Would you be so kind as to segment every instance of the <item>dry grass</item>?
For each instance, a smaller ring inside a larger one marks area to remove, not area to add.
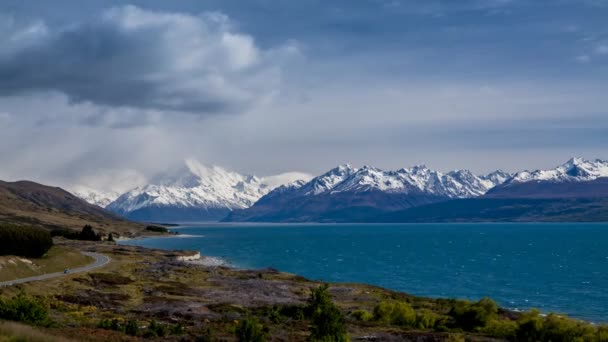
[[[69,247],[61,246],[53,246],[46,255],[41,258],[36,259],[11,256],[4,256],[0,257],[0,281],[4,281],[50,273],[59,272],[67,268],[74,268],[86,265],[94,261],[92,258],[83,255],[77,250]]]
[[[25,325],[12,322],[6,322],[0,321],[0,342],[67,342],[72,341],[65,338],[52,335],[36,328]]]

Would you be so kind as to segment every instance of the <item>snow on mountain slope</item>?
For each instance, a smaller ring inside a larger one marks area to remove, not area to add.
[[[418,194],[422,193],[441,197],[454,198],[464,198],[480,196],[484,194],[490,189],[508,179],[511,175],[501,171],[497,171],[485,176],[480,177],[467,170],[459,170],[443,173],[432,170],[423,165],[406,168],[395,171],[384,171],[373,167],[367,166],[357,169],[347,164],[337,167],[320,176],[313,178],[310,182],[277,188],[274,192],[289,193],[290,196],[309,196],[352,192],[357,193],[375,191],[406,194],[413,193]]]
[[[184,167],[174,172],[156,177],[150,184],[132,190],[122,195],[106,208],[123,215],[147,208],[185,208],[199,210],[228,210],[248,208],[260,198],[282,182],[291,182],[301,177],[311,177],[301,173],[290,173],[264,178],[260,178],[229,171],[217,166],[207,167],[194,160],[187,160]]]
[[[69,190],[72,194],[82,199],[91,204],[104,208],[118,198],[121,195],[117,192],[109,191],[101,191],[84,186],[72,186]]]
[[[598,160],[590,161],[580,158],[573,158],[565,163],[553,169],[549,170],[524,171],[516,173],[511,179],[507,181],[507,184],[513,184],[534,181],[565,182],[566,181],[588,181],[603,177],[608,177],[608,161]]]

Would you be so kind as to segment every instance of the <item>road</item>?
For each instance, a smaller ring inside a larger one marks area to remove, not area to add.
[[[78,268],[70,269],[68,273],[60,272],[46,274],[25,278],[18,279],[2,282],[0,282],[0,287],[9,286],[30,282],[35,281],[45,280],[57,277],[70,275],[76,273],[86,272],[102,267],[106,265],[110,262],[110,258],[104,255],[96,253],[88,252],[80,252],[84,255],[89,256],[95,259],[94,262],[86,266]]]

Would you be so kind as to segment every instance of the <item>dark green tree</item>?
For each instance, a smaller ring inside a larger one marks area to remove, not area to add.
[[[344,316],[340,310],[332,301],[328,290],[329,286],[326,283],[313,290],[309,299],[307,309],[312,321],[311,332],[309,339],[311,341],[338,342],[342,342],[350,340],[346,331],[345,324],[345,320]]]
[[[51,235],[49,232],[43,229],[29,226],[0,225],[0,255],[13,255],[36,258],[41,257],[52,247],[53,243]]]
[[[242,320],[237,327],[235,331],[239,342],[263,342],[267,340],[267,333],[263,325],[255,318],[251,317]]]
[[[101,240],[101,236],[95,233],[91,225],[85,225],[79,235],[79,239],[81,240],[88,241],[99,241]]]

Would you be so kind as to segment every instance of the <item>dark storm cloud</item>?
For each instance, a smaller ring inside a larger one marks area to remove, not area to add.
[[[202,115],[245,111],[275,91],[279,81],[279,60],[290,51],[288,47],[264,50],[258,48],[250,36],[234,32],[227,17],[218,13],[208,13],[198,16],[147,11],[131,6],[111,9],[92,22],[73,25],[63,29],[53,30],[37,22],[37,28],[24,27],[3,38],[6,49],[0,53],[0,95],[12,95],[44,91],[63,92],[72,102],[89,102],[101,106],[134,108],[148,110],[188,112]]]

